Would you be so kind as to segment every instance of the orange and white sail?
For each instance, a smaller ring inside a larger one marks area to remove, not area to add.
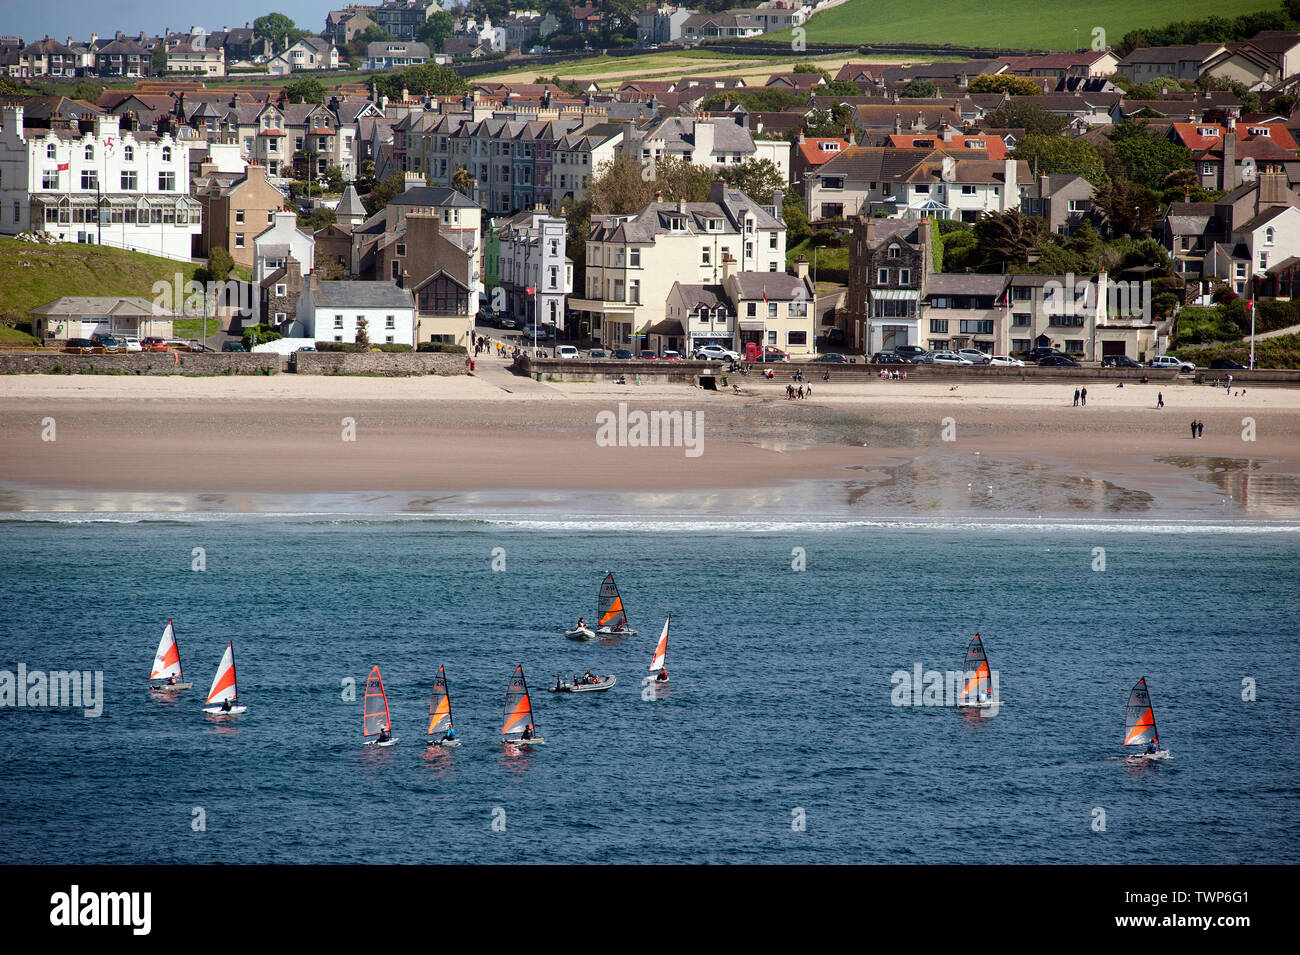
[[[526,729],[533,728],[534,723],[530,700],[521,664],[516,669],[513,679],[507,691],[501,735],[508,741],[518,740]]]
[[[671,614],[666,619],[653,657],[648,669],[651,674],[657,673],[664,668],[666,660],[667,644]]]
[[[378,666],[376,664],[368,676],[363,704],[363,736],[377,735],[383,730],[391,729],[391,723],[386,695]]]
[[[627,621],[622,600],[612,573],[607,573],[602,583],[598,596],[597,627],[607,627],[612,630],[618,630],[626,627]]]
[[[980,635],[977,633],[968,646],[964,663],[964,671],[965,683],[958,696],[958,706],[987,700],[991,692],[991,673],[986,654]]]
[[[158,647],[150,676],[151,680],[165,680],[174,676],[178,682],[182,676],[178,645],[175,636],[173,622],[169,621],[164,631]]]
[[[427,734],[445,733],[453,727],[449,694],[447,687],[444,668],[440,666],[430,700],[430,718]]]
[[[1126,710],[1126,721],[1124,746],[1146,745],[1154,740],[1159,745],[1153,709],[1145,678],[1141,678],[1132,688]]]
[[[220,704],[228,701],[234,701],[237,696],[235,667],[233,657],[233,643],[228,643],[219,665],[206,702],[212,704]]]

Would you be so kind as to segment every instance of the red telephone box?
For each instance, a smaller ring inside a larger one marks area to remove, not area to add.
[[[759,350],[759,345],[754,342],[745,342],[745,360],[749,362],[753,362],[758,360]]]

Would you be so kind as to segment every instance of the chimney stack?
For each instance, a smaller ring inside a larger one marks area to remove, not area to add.
[[[795,263],[795,273],[797,278],[801,281],[807,280],[809,273],[809,265],[805,256],[801,254],[797,256]]]

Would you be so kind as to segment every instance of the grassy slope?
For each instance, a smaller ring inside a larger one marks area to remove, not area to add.
[[[806,26],[808,42],[844,43],[897,42],[944,43],[1010,48],[1069,50],[1075,47],[1075,28],[1082,48],[1090,46],[1094,28],[1103,27],[1107,44],[1114,46],[1129,30],[1162,25],[1172,21],[1198,20],[1211,16],[1234,16],[1279,7],[1279,0],[1183,0],[1176,4],[1154,0],[1093,0],[1086,4],[1066,4],[1051,0],[940,0],[931,4],[918,4],[911,0],[849,0],[843,5],[815,15]],[[764,38],[790,37],[788,32]]]
[[[152,285],[157,280],[173,281],[177,272],[185,282],[193,277],[195,265],[143,254],[99,246],[70,243],[47,245],[23,242],[0,237],[0,318],[27,322],[29,310],[65,295],[134,295],[153,300]]]

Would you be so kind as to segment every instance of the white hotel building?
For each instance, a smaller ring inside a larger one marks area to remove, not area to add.
[[[192,237],[201,232],[201,205],[189,195],[189,146],[166,136],[121,132],[117,115],[96,116],[94,132],[24,130],[22,107],[6,107],[0,115],[0,235],[41,230],[63,241],[101,244],[186,261],[191,260]]]

